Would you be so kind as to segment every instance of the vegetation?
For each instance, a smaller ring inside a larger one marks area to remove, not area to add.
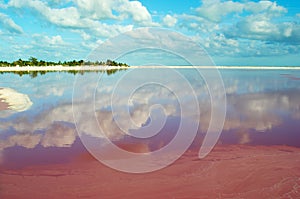
[[[94,62],[81,60],[77,61],[75,60],[71,61],[67,61],[61,62],[62,61],[54,62],[46,61],[42,60],[38,60],[38,59],[34,57],[31,57],[27,60],[25,60],[19,59],[15,61],[11,62],[4,61],[0,61],[0,66],[3,67],[12,67],[17,66],[21,67],[28,66],[60,66],[58,65],[65,66],[112,66],[129,67],[127,64],[123,63],[119,63],[115,61],[109,60],[105,61],[98,61]]]

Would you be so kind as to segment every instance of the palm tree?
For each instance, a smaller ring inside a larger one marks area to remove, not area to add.
[[[38,66],[38,62],[37,58],[33,57],[31,57],[29,58],[30,64],[30,65],[34,66]]]

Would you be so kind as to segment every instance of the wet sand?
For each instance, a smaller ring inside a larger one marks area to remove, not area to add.
[[[0,170],[0,198],[79,198],[281,198],[300,198],[300,148],[284,146],[260,146],[230,145],[228,146],[218,146],[204,159],[198,159],[196,151],[190,151],[185,153],[183,157],[170,166],[162,170],[156,172],[145,174],[129,174],[118,172],[104,166],[98,162],[87,153],[79,155],[68,163],[34,166],[30,166],[25,168],[14,170]]]

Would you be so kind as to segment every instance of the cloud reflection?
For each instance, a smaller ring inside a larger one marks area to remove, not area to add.
[[[2,136],[0,140],[0,150],[10,147],[17,146],[22,146],[26,148],[33,148],[39,144],[44,147],[70,147],[74,142],[77,136],[74,125],[73,110],[71,109],[75,106],[78,114],[76,116],[82,125],[77,127],[80,132],[93,137],[98,137],[102,138],[106,136],[115,140],[122,139],[124,135],[134,130],[143,133],[139,128],[147,124],[151,115],[151,111],[150,107],[158,103],[162,105],[163,112],[157,111],[152,112],[153,116],[158,118],[162,115],[169,117],[180,117],[180,109],[174,95],[167,90],[159,86],[146,86],[141,88],[131,97],[130,101],[123,99],[121,92],[120,98],[115,105],[118,107],[129,106],[131,118],[135,125],[131,124],[122,112],[118,112],[118,116],[124,128],[120,129],[113,116],[110,101],[110,95],[114,87],[106,87],[106,84],[111,85],[111,80],[97,88],[96,102],[95,107],[89,103],[94,96],[85,92],[87,86],[93,88],[93,85],[82,85],[81,101],[79,100],[72,103],[62,103],[31,116],[19,114],[6,120],[0,120],[0,131]],[[281,124],[287,118],[300,119],[300,90],[296,88],[283,91],[271,90],[253,92],[255,91],[239,92],[238,81],[233,81],[229,84],[227,80],[228,107],[227,116],[224,127],[225,131],[238,129],[240,132],[240,144],[251,142],[248,131],[249,129],[261,132],[267,131]],[[195,80],[192,84],[195,88],[197,95],[201,112],[200,122],[199,118],[193,117],[193,111],[189,106],[189,94],[184,90],[179,90],[181,94],[187,96],[181,105],[188,109],[190,114],[189,118],[194,118],[194,122],[199,122],[201,132],[205,133],[211,118],[209,96],[204,85]],[[180,88],[180,82],[169,80],[174,84]],[[100,133],[98,124],[103,128]],[[99,124],[95,119],[96,114]],[[244,86],[248,88],[250,84]],[[217,91],[219,88],[213,88]]]
[[[76,134],[75,129],[62,124],[55,122],[57,123],[53,123],[46,131],[42,139],[41,140],[41,145],[45,147],[67,147],[71,146],[74,142],[76,138]]]
[[[50,125],[48,129],[47,129],[43,132],[39,132],[38,133],[39,129],[35,129],[37,130],[31,132],[27,131],[18,131],[13,134],[11,134],[4,136],[5,138],[0,139],[0,151],[5,150],[3,149],[15,146],[20,146],[29,149],[35,148],[38,144],[40,144],[45,147],[70,147],[74,142],[76,138],[76,135],[74,127],[71,127],[63,123],[54,122],[54,123]]]
[[[238,95],[232,95],[228,97],[229,105],[229,113],[225,123],[224,130],[236,129],[237,128],[254,129],[262,132],[272,128],[272,127],[280,125],[285,117],[290,117],[295,118],[300,112],[300,94],[299,90],[291,90],[287,91],[283,91],[262,93],[258,93]]]

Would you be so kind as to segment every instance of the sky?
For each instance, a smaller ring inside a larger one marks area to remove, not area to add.
[[[177,0],[170,1],[146,0],[137,1],[119,0],[0,0],[0,60],[12,61],[20,58],[27,59],[32,56],[49,61],[86,59],[91,52],[105,41],[122,33],[145,27],[164,28],[181,33],[189,37],[200,46],[209,54],[216,65],[258,65],[289,66],[300,66],[300,1],[296,0],[261,1],[239,0],[232,1],[216,0],[191,0],[187,1]]]

